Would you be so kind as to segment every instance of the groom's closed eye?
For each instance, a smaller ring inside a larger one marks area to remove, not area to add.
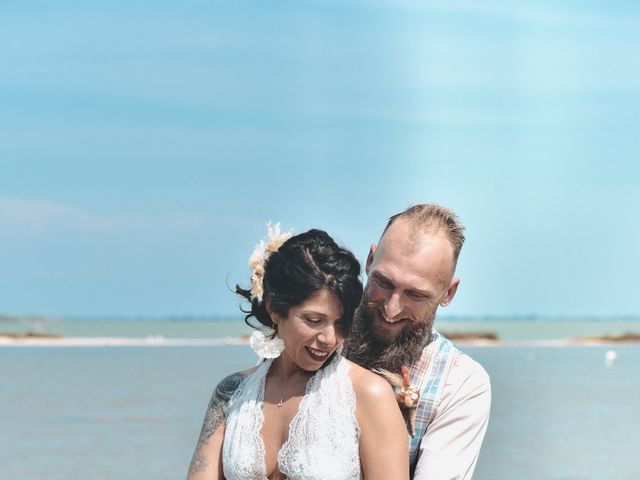
[[[392,282],[385,277],[377,273],[374,273],[372,277],[373,280],[377,283],[383,288],[388,289],[394,289],[394,286]]]
[[[429,296],[421,292],[411,290],[406,292],[408,297],[416,301],[424,302],[429,300]]]

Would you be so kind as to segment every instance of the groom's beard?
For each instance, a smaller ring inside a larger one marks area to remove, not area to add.
[[[422,352],[426,337],[430,334],[435,317],[435,310],[429,314],[428,318],[420,320],[412,319],[411,324],[391,339],[382,338],[376,335],[376,315],[380,315],[377,305],[363,301],[356,312],[352,328],[348,338],[345,343],[347,356],[351,361],[369,369],[384,369],[396,373],[400,373],[400,367],[404,364],[409,365],[416,361]]]

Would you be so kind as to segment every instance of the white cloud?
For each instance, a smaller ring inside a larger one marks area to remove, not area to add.
[[[597,26],[613,21],[614,14],[604,18],[600,12],[591,14],[585,13],[584,9],[574,9],[546,8],[540,5],[533,8],[518,4],[511,4],[507,2],[489,2],[465,1],[433,0],[429,1],[419,0],[387,0],[365,1],[357,0],[353,2],[368,8],[374,6],[399,11],[408,11],[418,13],[461,14],[484,15],[503,18],[519,22],[546,25],[574,25]],[[615,23],[626,20],[622,17],[615,16]],[[329,3],[325,0],[320,3]]]
[[[217,219],[211,215],[192,213],[170,213],[158,214],[120,213],[108,215],[91,212],[78,206],[43,200],[38,200],[10,197],[0,197],[0,234],[8,234],[23,237],[36,237],[61,233],[81,233],[88,234],[154,232],[194,232],[218,225],[222,222],[227,224],[234,219]]]

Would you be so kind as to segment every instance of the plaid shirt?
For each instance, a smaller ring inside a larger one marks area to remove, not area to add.
[[[415,434],[410,440],[409,456],[411,471],[415,470],[420,443],[435,415],[440,396],[448,374],[455,361],[461,353],[453,344],[434,329],[426,342],[421,356],[415,363],[409,366],[411,382],[420,392],[420,400],[416,411],[415,424]]]

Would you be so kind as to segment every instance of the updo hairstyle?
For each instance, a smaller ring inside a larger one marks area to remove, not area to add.
[[[351,327],[355,310],[360,302],[363,290],[362,284],[358,277],[360,273],[360,264],[350,251],[337,245],[333,239],[323,230],[312,229],[304,233],[291,237],[276,251],[270,254],[266,260],[263,281],[263,300],[251,299],[251,291],[236,285],[236,293],[252,304],[249,310],[241,309],[246,315],[245,322],[253,328],[260,328],[249,321],[253,316],[263,326],[275,329],[275,325],[267,311],[265,303],[269,302],[273,311],[280,316],[287,317],[290,308],[300,305],[322,289],[327,289],[336,295],[341,305],[342,313],[341,323],[346,336]]]

